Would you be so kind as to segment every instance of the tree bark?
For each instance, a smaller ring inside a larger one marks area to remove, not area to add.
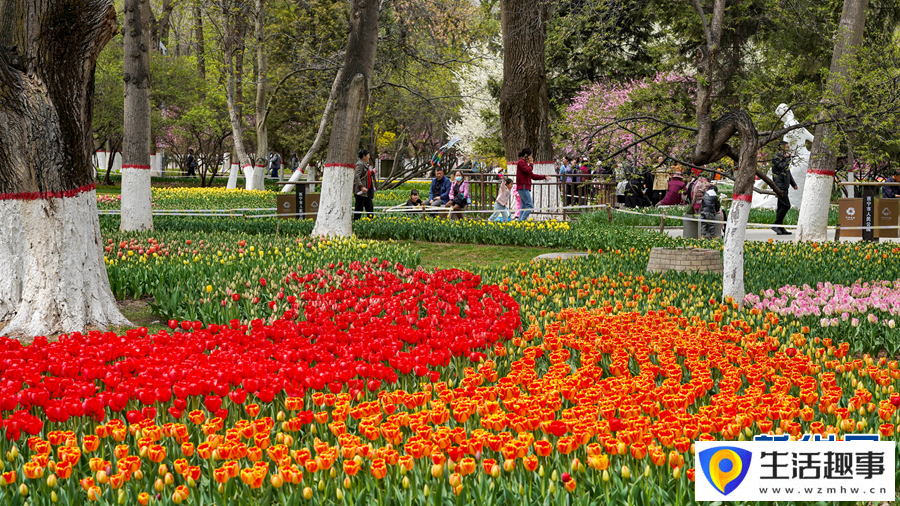
[[[196,55],[199,73],[204,80],[206,79],[205,48],[203,26],[203,19],[201,7],[198,5],[193,8],[195,37],[196,43]]]
[[[720,50],[726,0],[715,0],[711,18],[709,23],[699,0],[694,0],[694,6],[701,19],[706,44],[698,49],[697,58],[698,87],[697,92],[697,141],[693,150],[692,163],[699,166],[716,162],[726,156],[734,160],[737,166],[733,194],[733,200],[724,237],[723,262],[724,271],[722,298],[742,305],[745,297],[744,272],[744,246],[747,224],[751,207],[753,186],[757,172],[756,161],[759,148],[759,135],[752,120],[746,112],[738,110],[727,113],[717,120],[712,121],[712,109],[715,57]],[[737,134],[741,149],[737,153],[727,142]]]
[[[175,6],[173,0],[164,0],[162,8],[161,16],[157,19],[148,4],[148,8],[147,12],[149,21],[148,25],[150,32],[150,50],[157,52],[162,52],[161,43],[168,49],[168,39],[171,22],[171,18],[172,12]]]
[[[508,172],[515,174],[515,166],[520,151],[526,147],[531,147],[535,161],[533,170],[537,174],[551,176],[555,174],[552,140],[550,129],[550,111],[545,64],[546,27],[551,13],[551,0],[501,0],[501,23],[503,42],[503,67],[504,75],[500,98],[501,128],[507,163]],[[534,195],[535,210],[560,208],[560,201],[556,185]],[[534,214],[535,219],[549,219],[549,214]],[[556,182],[551,177],[547,182]]]
[[[338,88],[341,81],[341,74],[339,71],[335,79],[321,119],[317,134],[312,145],[299,164],[298,169],[288,181],[292,183],[300,181],[301,174],[306,168],[320,148],[324,141],[325,133],[333,110]],[[294,192],[294,185],[286,184],[281,192],[286,193]],[[315,179],[314,173],[312,178]]]
[[[149,0],[126,0],[124,10],[125,20],[124,53],[124,110],[121,218],[120,229],[124,231],[134,231],[149,230],[153,228],[151,207],[150,111],[149,27]]]
[[[0,126],[0,225],[0,321],[9,320],[3,334],[19,338],[84,330],[88,326],[126,325],[128,321],[121,315],[110,290],[102,250],[93,178],[91,121],[95,66],[99,53],[116,31],[116,14],[109,0],[6,0],[0,4]]]
[[[265,5],[264,0],[256,0],[255,23],[255,30],[257,50],[257,85],[256,108],[256,124],[257,146],[254,166],[246,177],[245,186],[246,190],[265,190],[264,179],[266,175],[268,156],[268,140],[266,124],[267,110],[267,59],[265,43]]]
[[[827,241],[828,212],[837,160],[837,152],[833,149],[835,142],[836,128],[833,123],[819,124],[815,131],[804,191],[804,199],[798,220],[797,241]],[[825,102],[832,102],[836,101],[845,107],[849,106],[851,85],[850,81],[852,66],[864,32],[868,0],[845,0],[837,36],[827,85]],[[818,120],[829,119],[823,114]]]
[[[223,41],[226,71],[226,99],[231,127],[234,149],[233,153],[236,158],[240,168],[245,172],[245,178],[249,178],[247,172],[252,163],[244,147],[243,136],[242,109],[241,105],[242,97],[239,93],[239,84],[240,76],[235,60],[240,63],[242,56],[237,54],[239,42],[242,36],[240,32],[241,16],[240,9],[234,6],[229,2],[223,2],[223,12],[225,20],[225,32]],[[232,189],[236,188],[238,175],[233,163],[229,178],[227,188]]]
[[[321,200],[313,235],[322,236],[352,236],[352,214],[350,201],[354,192],[352,182],[362,126],[369,98],[369,88],[374,68],[378,36],[379,2],[370,0],[352,0],[349,35],[344,64],[340,72],[337,96],[323,179]]]

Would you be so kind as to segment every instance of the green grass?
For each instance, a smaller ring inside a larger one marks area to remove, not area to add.
[[[454,268],[468,270],[481,268],[498,267],[523,261],[529,261],[542,254],[564,252],[558,250],[546,248],[528,247],[433,243],[409,241],[399,242],[419,252],[421,266],[428,270]]]

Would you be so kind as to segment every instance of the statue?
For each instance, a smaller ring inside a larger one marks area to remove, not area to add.
[[[789,189],[789,196],[793,207],[799,208],[802,203],[803,194],[810,153],[806,146],[807,141],[811,143],[815,137],[805,128],[801,128],[790,131],[782,139],[790,145],[792,157],[790,169],[799,190]],[[777,198],[773,196],[754,193],[752,204],[753,209],[759,207],[769,209],[775,209],[777,205]],[[786,104],[780,104],[776,109],[776,114],[783,120],[785,128],[797,125],[798,122]],[[759,180],[755,185],[758,189],[766,184]]]

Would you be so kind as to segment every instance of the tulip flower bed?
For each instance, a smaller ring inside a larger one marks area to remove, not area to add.
[[[245,322],[259,318],[270,318],[280,313],[269,304],[288,296],[299,296],[304,289],[295,279],[322,267],[379,258],[403,265],[417,265],[417,254],[399,246],[387,243],[350,239],[336,240],[302,239],[275,235],[251,236],[249,242],[234,234],[204,234],[202,240],[192,233],[159,234],[144,232],[118,235],[118,241],[109,238],[105,247],[105,255],[111,288],[118,299],[153,296],[151,307],[163,319],[176,318],[223,324],[235,318]]]
[[[818,283],[815,288],[808,286],[785,286],[776,291],[769,289],[759,295],[749,294],[744,302],[759,310],[775,313],[813,327],[820,327],[816,330],[820,335],[846,339],[851,338],[852,352],[884,348],[889,356],[896,357],[900,352],[900,342],[894,330],[897,325],[896,319],[900,318],[900,279],[892,283],[887,281],[879,283],[857,283],[851,286],[835,285],[831,283]]]
[[[8,503],[84,503],[89,500],[137,504],[405,504],[429,502],[463,504],[525,503],[690,504],[693,496],[694,440],[743,440],[756,433],[835,434],[876,431],[893,439],[900,397],[892,388],[900,373],[895,361],[849,358],[847,345],[799,333],[787,339],[778,338],[778,316],[765,316],[773,333],[736,320],[727,326],[686,317],[675,307],[642,315],[609,307],[561,311],[542,333],[536,326],[507,340],[509,327],[499,328],[494,341],[476,339],[435,359],[431,353],[449,331],[472,338],[471,329],[455,331],[454,317],[475,325],[514,313],[508,299],[491,287],[476,288],[479,279],[458,272],[438,273],[432,279],[404,269],[365,268],[365,275],[344,278],[362,280],[412,277],[408,284],[437,285],[430,307],[411,329],[386,338],[367,326],[340,328],[342,313],[311,320],[279,319],[271,325],[204,326],[185,321],[186,330],[143,337],[141,329],[119,336],[97,332],[24,347],[13,341],[3,342],[4,423],[0,449],[6,457],[0,493]],[[324,324],[338,334],[373,339],[374,346],[353,347],[353,339],[311,338]],[[309,300],[333,307],[348,290],[340,289]],[[386,369],[399,377],[393,389],[370,383]],[[411,365],[433,361],[458,364],[421,374]],[[393,300],[382,293],[368,299],[370,305]],[[476,350],[492,345],[492,359],[486,361]],[[413,287],[394,307],[415,301]],[[380,324],[391,326],[399,321],[387,311]],[[447,312],[438,301],[446,299],[455,310]],[[403,370],[398,362],[409,357],[411,369]],[[320,380],[319,371],[336,377]]]

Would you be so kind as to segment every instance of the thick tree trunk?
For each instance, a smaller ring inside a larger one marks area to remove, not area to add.
[[[313,235],[322,236],[352,236],[352,219],[351,200],[354,191],[352,182],[360,135],[369,97],[369,85],[373,74],[378,35],[379,2],[368,0],[352,0],[349,35],[344,64],[339,74],[340,78],[335,106],[335,114],[326,159],[320,204]]]
[[[137,231],[153,229],[151,206],[150,112],[149,31],[149,0],[126,0],[124,12],[125,23],[124,50],[124,109],[121,220],[120,227],[121,231]]]
[[[341,78],[341,74],[339,71],[334,82],[321,119],[317,134],[311,147],[304,156],[299,165],[297,170],[288,181],[293,183],[300,181],[301,175],[324,142],[325,132],[334,107],[334,103]],[[294,185],[289,184],[284,186],[283,193],[289,193],[294,191]],[[315,174],[311,177],[315,178]]]
[[[798,220],[797,241],[827,241],[828,212],[834,176],[837,163],[837,153],[832,149],[836,132],[834,124],[819,124],[815,131],[804,191],[804,199]],[[851,82],[850,84],[852,66],[863,36],[868,0],[845,0],[834,50],[826,92],[825,102],[840,102],[845,106],[849,105]],[[820,120],[828,119],[823,115]]]
[[[234,146],[233,154],[236,159],[233,163],[227,186],[228,190],[236,188],[238,172],[235,163],[245,172],[245,178],[249,179],[248,172],[251,167],[252,162],[246,152],[243,140],[242,105],[242,97],[239,92],[240,75],[236,63],[240,64],[242,57],[237,49],[242,36],[240,32],[241,14],[239,10],[226,3],[223,9],[225,20],[225,32],[223,41],[226,71],[226,99],[232,132],[232,138]]]
[[[257,85],[256,108],[256,124],[257,144],[255,164],[246,178],[245,185],[246,190],[265,190],[264,179],[266,175],[268,157],[268,139],[266,123],[267,109],[267,59],[265,43],[265,7],[264,0],[256,0],[255,23],[255,31],[257,50]]]
[[[148,25],[150,36],[149,40],[151,51],[162,52],[161,44],[168,49],[168,38],[171,25],[171,18],[172,12],[175,6],[173,0],[164,0],[163,3],[161,15],[157,20],[148,4]]]
[[[198,68],[201,77],[205,80],[206,78],[205,49],[203,27],[203,20],[201,7],[198,5],[193,8],[196,53]]]
[[[3,331],[7,336],[24,337],[85,330],[88,326],[126,325],[128,321],[120,314],[109,287],[102,250],[93,179],[91,122],[95,64],[99,53],[116,31],[116,14],[109,0],[6,0],[0,4],[0,126],[0,225],[0,321],[10,320]]]
[[[550,17],[551,5],[550,0],[501,0],[501,24],[503,36],[503,64],[504,76],[500,99],[501,128],[509,173],[515,174],[515,162],[519,159],[518,154],[524,147],[531,147],[535,161],[533,170],[537,174],[552,176],[555,172],[552,141],[550,130],[550,113],[545,64],[546,25]],[[535,211],[539,212],[543,209],[556,209],[561,206],[557,189],[554,185],[539,191],[533,191]],[[534,214],[534,219],[549,219],[548,214]],[[546,182],[556,182],[555,178],[550,177]]]

